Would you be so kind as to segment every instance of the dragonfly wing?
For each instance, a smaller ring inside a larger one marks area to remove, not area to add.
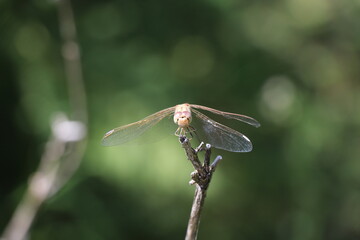
[[[204,141],[211,144],[215,148],[221,149],[232,152],[250,152],[252,149],[252,144],[250,140],[245,136],[239,132],[217,122],[211,119],[205,115],[196,110],[192,110],[196,117],[194,120],[195,127],[195,131],[201,141]],[[198,123],[195,122],[198,121]]]
[[[102,145],[107,146],[112,146],[126,143],[140,136],[159,122],[166,117],[170,115],[174,112],[175,107],[171,107],[160,111],[149,116],[139,121],[123,126],[113,129],[106,133],[102,140]]]
[[[226,112],[203,106],[194,104],[190,104],[192,108],[200,109],[203,110],[208,111],[212,113],[217,114],[230,119],[233,119],[244,122],[256,127],[260,127],[260,123],[256,120],[248,116],[244,115]]]

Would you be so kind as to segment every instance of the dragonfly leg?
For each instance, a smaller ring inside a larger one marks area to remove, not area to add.
[[[178,127],[174,134],[176,134],[174,135],[178,137],[181,136],[180,132],[180,130],[181,132],[180,127]]]
[[[187,132],[185,128],[181,128],[181,134],[182,136],[186,136]],[[189,138],[189,140],[190,140],[190,139]]]
[[[183,129],[184,136],[189,135],[190,135],[190,136],[189,140],[193,139],[195,135],[199,141],[199,138],[197,134],[196,130],[193,126],[189,126],[187,127],[185,128],[187,129]]]
[[[190,140],[194,137],[194,133],[193,135],[194,132],[196,136],[197,136],[195,128],[191,126],[189,126],[185,128],[180,127],[179,126],[175,132],[175,136],[181,137],[179,136],[185,136],[190,135],[189,141]]]
[[[201,142],[201,140],[197,133],[196,129],[192,126],[187,127],[191,130],[189,132],[192,137],[194,137],[195,136],[198,141]]]
[[[191,136],[192,137],[188,139],[191,140],[193,137],[193,133],[192,135],[193,130],[190,130],[190,127],[187,127],[186,129],[187,131],[185,132]]]
[[[175,132],[175,136],[179,136],[178,137],[182,136],[186,136],[186,132],[187,133],[185,129],[181,127],[178,127],[176,131]]]
[[[189,133],[194,132],[196,132],[196,129],[192,126],[188,126],[187,129]]]

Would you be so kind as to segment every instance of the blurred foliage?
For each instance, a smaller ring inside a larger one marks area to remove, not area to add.
[[[109,129],[138,120],[156,111],[184,102],[196,103],[226,111],[241,113],[257,118],[263,125],[258,129],[229,121],[223,121],[246,134],[254,144],[254,151],[248,154],[228,153],[214,149],[214,154],[221,154],[224,158],[213,178],[205,205],[198,239],[360,239],[360,100],[359,84],[360,74],[360,2],[356,0],[312,0],[238,1],[232,0],[172,1],[160,0],[154,1],[122,0],[118,1],[73,1],[82,55],[90,118],[89,125],[89,145],[80,170],[64,189],[43,207],[31,232],[32,239],[183,239],[192,200],[193,187],[187,185],[191,167],[175,137],[170,136],[153,144],[104,148],[99,143],[102,136]],[[0,48],[2,148],[0,199],[0,232],[5,227],[26,186],[28,178],[36,167],[50,130],[50,118],[58,111],[69,111],[66,84],[64,77],[56,4],[52,1],[8,1],[0,2]],[[159,135],[172,134],[163,130]]]

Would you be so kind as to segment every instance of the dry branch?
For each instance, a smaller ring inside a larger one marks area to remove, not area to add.
[[[197,239],[197,235],[199,227],[201,213],[204,203],[206,195],[212,176],[212,175],[215,170],[218,163],[222,159],[221,155],[216,157],[212,164],[210,164],[211,149],[211,145],[202,143],[195,149],[191,148],[190,141],[185,137],[181,136],[179,140],[186,153],[187,157],[194,167],[195,171],[191,173],[191,179],[190,184],[195,184],[196,187],[192,206],[186,234],[185,240],[193,240]],[[197,154],[201,151],[205,151],[205,156],[204,163],[202,164]]]

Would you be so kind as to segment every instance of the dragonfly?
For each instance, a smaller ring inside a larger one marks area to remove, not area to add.
[[[102,145],[107,146],[112,146],[126,143],[140,136],[160,122],[160,121],[173,115],[173,121],[178,127],[175,132],[175,136],[197,136],[200,140],[211,144],[212,147],[232,152],[250,152],[252,149],[252,143],[246,136],[241,133],[210,118],[198,110],[202,110],[219,115],[225,118],[237,120],[251,125],[255,127],[260,127],[260,123],[256,120],[248,116],[234,113],[226,112],[203,106],[194,104],[184,103],[157,112],[139,121],[110,130],[104,136],[102,140]],[[196,122],[196,128],[192,125]]]

